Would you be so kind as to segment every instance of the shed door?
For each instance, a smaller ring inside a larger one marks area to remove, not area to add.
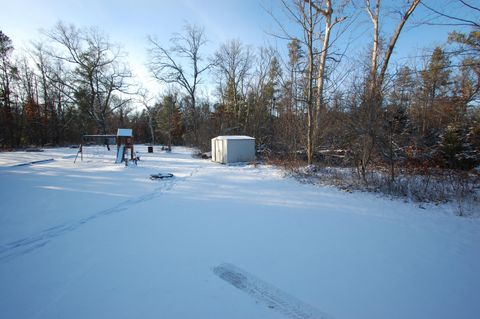
[[[214,162],[216,162],[216,139],[212,139],[211,142],[211,160]]]
[[[218,140],[215,140],[216,145],[215,149],[216,153],[216,161],[222,163],[223,163],[223,145],[222,140],[216,139]]]

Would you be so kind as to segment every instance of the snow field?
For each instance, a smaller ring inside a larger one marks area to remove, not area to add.
[[[84,162],[73,164],[74,149],[52,149],[40,154],[18,154],[22,162],[40,156],[56,159],[50,163],[11,168],[18,160],[14,153],[0,153],[0,313],[7,318],[295,318],[266,306],[260,300],[216,276],[213,269],[223,264],[234,265],[332,318],[475,318],[480,312],[480,274],[480,222],[476,219],[460,218],[448,213],[448,207],[428,207],[424,210],[410,203],[394,201],[363,193],[348,194],[332,188],[304,185],[283,176],[281,170],[266,166],[227,166],[192,158],[188,149],[175,148],[172,153],[146,153],[146,147],[138,146],[137,150],[145,149],[137,168],[113,164],[116,152],[93,147],[87,150]],[[170,171],[175,179],[151,181],[148,174]]]

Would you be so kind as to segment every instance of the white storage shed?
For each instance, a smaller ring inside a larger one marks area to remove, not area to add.
[[[211,147],[212,161],[224,164],[240,162],[250,162],[255,160],[255,138],[247,136],[238,136],[233,135],[229,136],[219,136],[211,140]]]

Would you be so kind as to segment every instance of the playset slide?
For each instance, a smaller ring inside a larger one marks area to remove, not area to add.
[[[124,144],[120,145],[120,146],[117,151],[117,155],[115,163],[118,164],[122,162],[124,157],[125,147],[125,145]]]

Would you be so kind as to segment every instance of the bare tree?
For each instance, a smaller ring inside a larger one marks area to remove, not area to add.
[[[163,45],[154,37],[149,37],[150,46],[149,50],[150,58],[148,65],[150,70],[155,78],[162,83],[169,84],[177,84],[186,91],[190,101],[190,115],[194,132],[194,142],[198,144],[198,125],[196,105],[196,98],[197,88],[201,81],[201,75],[210,68],[210,64],[206,63],[202,64],[203,58],[200,51],[206,43],[203,28],[193,25],[186,24],[183,34],[175,34],[170,40],[171,47],[169,48]],[[184,67],[185,63],[188,67]]]
[[[345,20],[348,17],[342,16],[343,17],[334,16],[334,4],[332,4],[332,0],[319,1],[305,0],[305,2],[310,3],[313,8],[324,17],[325,23],[325,28],[323,32],[323,37],[320,52],[320,56],[318,64],[317,79],[316,125],[316,128],[319,129],[321,112],[324,107],[324,87],[326,74],[326,64],[328,53],[330,46],[331,31],[335,25]]]
[[[124,55],[120,47],[110,42],[107,36],[96,28],[82,29],[77,28],[73,25],[67,25],[60,22],[51,30],[44,33],[59,47],[60,51],[50,50],[49,55],[64,62],[72,67],[71,78],[69,82],[63,82],[61,78],[56,78],[64,86],[73,91],[75,101],[96,123],[102,134],[107,134],[108,117],[117,109],[122,107],[129,102],[130,98],[122,99],[121,103],[112,104],[112,100],[115,96],[120,97],[132,94],[130,81],[132,74],[128,67],[122,60]]]
[[[241,123],[243,115],[246,111],[243,106],[246,96],[247,80],[253,61],[253,56],[249,47],[244,46],[239,40],[232,40],[221,45],[214,55],[213,59],[213,63],[217,76],[220,94],[224,105],[227,111],[232,114],[237,123]]]
[[[370,73],[367,84],[367,89],[363,101],[363,107],[360,116],[359,126],[360,152],[359,161],[362,178],[366,183],[366,169],[370,162],[373,151],[376,145],[379,121],[381,118],[381,107],[383,100],[382,87],[390,59],[397,41],[405,24],[420,2],[420,0],[413,0],[409,5],[405,11],[400,12],[400,20],[393,34],[385,51],[379,72],[378,70],[380,51],[380,30],[379,22],[381,10],[380,11],[381,0],[375,0],[373,7],[370,0],[365,0],[365,8],[372,23],[373,29],[373,42],[371,54],[371,58]]]
[[[454,10],[448,7],[443,7],[442,9],[438,9],[431,5],[426,4],[424,1],[420,3],[428,10],[433,13],[433,17],[428,20],[430,21],[423,21],[422,23],[430,25],[444,25],[463,26],[467,26],[475,28],[480,28],[480,21],[468,17],[470,16],[460,15],[459,12],[466,12],[470,11],[474,15],[480,13],[480,6],[475,1],[453,0],[447,4],[455,4],[459,6]],[[466,9],[464,11],[458,10],[458,8]],[[442,18],[448,19],[446,21],[440,20]]]
[[[314,138],[316,117],[315,119],[315,95],[314,91],[315,73],[314,69],[315,61],[315,42],[317,39],[315,33],[319,25],[321,13],[314,6],[312,1],[300,0],[293,0],[291,4],[286,0],[281,0],[282,5],[284,10],[287,14],[301,29],[304,37],[298,38],[291,36],[278,20],[274,18],[281,28],[284,34],[283,38],[290,40],[297,39],[306,47],[306,59],[307,57],[305,72],[305,94],[304,101],[307,108],[307,159],[309,164],[313,163]]]
[[[139,93],[139,98],[140,102],[145,108],[147,112],[148,120],[148,124],[151,140],[151,144],[155,146],[155,116],[156,114],[155,101],[154,97],[151,96],[149,91],[145,89],[146,90],[141,90]]]
[[[246,104],[246,112],[244,121],[245,131],[256,137],[259,145],[271,145],[275,137],[273,125],[274,119],[278,117],[278,111],[277,102],[279,99],[279,92],[282,73],[278,58],[278,52],[272,48],[265,48],[261,47],[258,51],[254,58],[253,68],[248,83],[248,94]]]
[[[366,9],[372,21],[374,29],[374,42],[372,52],[371,79],[372,83],[376,88],[381,89],[383,83],[390,59],[397,41],[406,22],[422,0],[413,0],[405,11],[400,12],[400,20],[393,34],[390,39],[389,43],[385,52],[382,64],[378,77],[376,76],[379,53],[379,28],[378,30],[379,16],[380,0],[375,0],[375,11],[373,14],[370,4],[370,0],[366,0]]]
[[[284,34],[279,37],[292,41],[300,41],[305,47],[306,55],[305,80],[306,84],[305,91],[305,103],[307,107],[307,158],[310,165],[313,161],[314,145],[315,137],[319,137],[321,111],[325,106],[324,98],[327,61],[331,44],[331,33],[334,26],[347,18],[338,16],[334,13],[335,1],[329,0],[322,1],[308,0],[281,0],[282,5],[284,10],[294,23],[299,26],[303,32],[303,37],[295,37],[290,35],[289,32],[275,16],[271,14],[278,24]],[[348,1],[343,1],[339,8],[345,6]],[[323,31],[321,27],[322,18],[325,24]],[[321,44],[317,47],[318,42]]]

